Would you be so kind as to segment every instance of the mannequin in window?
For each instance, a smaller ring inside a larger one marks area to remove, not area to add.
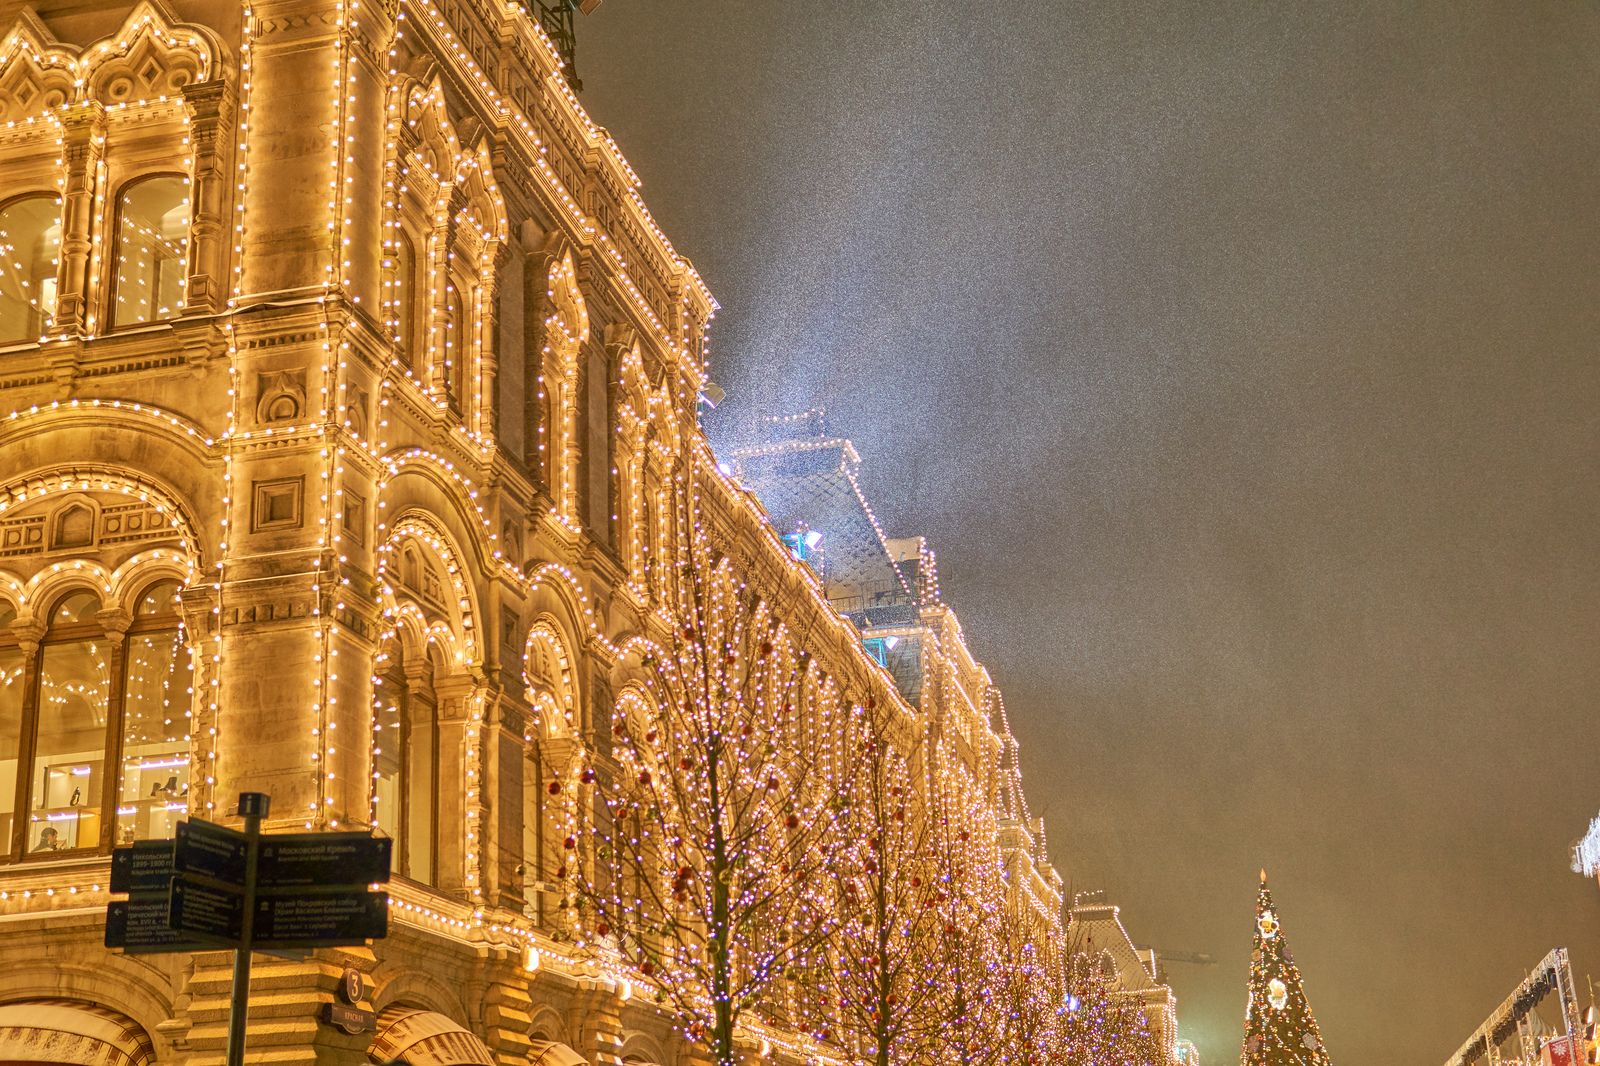
[[[35,852],[59,850],[58,837],[58,832],[54,827],[46,826],[41,831],[39,841],[32,850]]]

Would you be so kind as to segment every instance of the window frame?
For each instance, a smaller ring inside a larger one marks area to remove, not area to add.
[[[138,605],[157,587],[176,582],[182,589],[183,579],[169,574],[153,576],[141,585],[132,600],[135,614],[120,640],[112,640],[112,630],[98,621],[51,626],[49,621],[68,598],[83,591],[94,594],[101,605],[97,615],[119,605],[107,604],[103,590],[79,583],[62,588],[51,598],[43,629],[36,643],[23,641],[12,625],[0,627],[0,648],[23,648],[23,692],[11,839],[0,843],[0,869],[31,863],[45,863],[108,854],[116,842],[117,798],[121,786],[129,635],[175,629],[184,635],[182,646],[187,652],[189,643],[181,612],[138,616]],[[101,813],[98,837],[94,844],[42,853],[29,851],[28,841],[39,733],[43,659],[47,648],[86,640],[95,639],[106,641],[109,683],[99,802]],[[195,768],[191,751],[191,792]]]
[[[30,852],[28,844],[35,767],[38,751],[43,660],[47,648],[98,638],[108,642],[110,686],[107,695],[100,809],[114,812],[115,795],[109,770],[120,750],[120,723],[125,657],[121,643],[109,641],[105,626],[97,622],[83,622],[54,626],[49,622],[67,599],[85,590],[95,595],[103,611],[107,608],[101,591],[90,586],[76,585],[59,590],[44,615],[46,627],[25,662],[23,714],[19,744],[12,838],[8,854],[0,854],[0,863],[50,862],[109,853],[110,822],[102,812],[98,841],[93,845],[42,853]]]

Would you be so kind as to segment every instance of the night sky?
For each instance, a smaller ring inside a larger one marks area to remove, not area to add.
[[[719,448],[744,440],[754,415],[819,405],[864,454],[863,481],[890,536],[928,535],[973,649],[1003,688],[1031,802],[1071,889],[1106,889],[1137,943],[1217,955],[1217,966],[1171,965],[1183,1034],[1212,1066],[1239,1056],[1258,867],[1265,866],[1334,1066],[1436,1066],[1553,946],[1571,947],[1579,986],[1600,969],[1600,886],[1567,871],[1567,847],[1600,809],[1596,724],[1600,676],[1600,1],[1416,0],[817,3],[774,0],[608,0],[578,27],[584,103],[625,149],[657,219],[719,297],[711,370],[730,398],[707,422]]]

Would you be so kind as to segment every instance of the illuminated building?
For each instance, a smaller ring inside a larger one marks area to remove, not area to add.
[[[70,1033],[71,1062],[222,1062],[230,971],[226,954],[126,956],[101,946],[110,848],[167,835],[183,816],[226,821],[241,790],[271,795],[269,830],[372,829],[395,840],[389,936],[368,947],[258,960],[250,1055],[285,1063],[393,1061],[563,1064],[674,1063],[705,1058],[654,996],[650,974],[622,968],[572,906],[569,823],[615,775],[611,730],[651,698],[649,656],[681,639],[672,620],[690,544],[703,536],[782,620],[789,653],[816,664],[827,712],[926,707],[936,715],[941,782],[968,775],[993,811],[972,851],[1004,841],[1013,909],[1042,931],[1058,920],[1060,886],[1027,813],[994,688],[966,650],[920,546],[914,616],[867,630],[925,648],[915,691],[900,688],[738,485],[718,472],[695,418],[713,297],[650,219],[626,160],[570,93],[545,34],[518,3],[330,0],[237,4],[141,2],[0,10],[0,670],[0,1033],[6,1059],[27,1062],[43,1042]],[[752,1019],[741,1038],[776,1062],[833,1061],[837,1047]],[[348,1034],[317,1020],[352,967],[380,1032]]]
[[[819,576],[829,602],[855,626],[863,643],[910,705],[918,709],[930,742],[929,775],[947,773],[973,783],[962,788],[981,795],[997,828],[1009,904],[1034,941],[1052,952],[1061,932],[1062,879],[1049,861],[1042,819],[1031,817],[1021,782],[1017,743],[1010,733],[999,688],[969,650],[957,616],[940,594],[935,553],[923,537],[888,538],[861,490],[857,475],[861,460],[850,441],[826,435],[824,412],[813,410],[764,422],[765,442],[733,451],[738,478],[756,497],[792,552]]]
[[[1077,952],[1110,978],[1113,998],[1136,1005],[1169,1061],[1188,1064],[1177,1036],[1176,1001],[1172,989],[1163,981],[1154,950],[1137,948],[1122,925],[1119,907],[1103,902],[1103,893],[1081,893],[1072,906],[1070,927]],[[1190,1044],[1187,1054],[1193,1057],[1193,1048]]]

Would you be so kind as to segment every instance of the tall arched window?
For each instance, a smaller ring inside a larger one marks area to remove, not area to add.
[[[447,281],[447,319],[445,325],[445,376],[448,401],[452,410],[459,414],[465,410],[463,399],[467,374],[467,365],[470,355],[470,345],[466,342],[469,334],[466,306],[461,289],[452,281]]]
[[[437,884],[437,790],[439,738],[434,690],[435,662],[431,650],[418,661],[415,680],[408,678],[407,660],[403,642],[394,640],[385,645],[377,677],[374,704],[374,821],[394,842],[394,871],[422,884]]]
[[[0,835],[0,848],[10,852],[15,822],[19,761],[24,708],[25,668],[24,655],[9,627],[16,617],[16,608],[0,600]]]
[[[0,832],[0,863],[66,851],[91,851],[107,844],[172,836],[174,823],[187,815],[190,775],[191,661],[178,611],[178,582],[165,579],[147,588],[135,602],[132,620],[125,634],[105,627],[101,596],[85,588],[62,594],[42,617],[45,633],[31,656],[11,631],[14,609],[0,603]]]
[[[96,616],[102,609],[101,599],[93,591],[81,590],[66,594],[51,607],[40,652],[37,689],[28,756],[29,774],[26,793],[28,808],[27,849],[30,853],[97,847],[106,803],[106,757],[110,731],[110,698],[115,666],[112,644]]]
[[[151,322],[177,317],[182,309],[189,220],[189,179],[179,175],[155,175],[124,186],[116,201],[116,231],[117,245],[112,323],[114,327]]]
[[[117,843],[126,844],[138,839],[160,839],[173,836],[175,822],[187,817],[191,762],[190,725],[192,718],[192,665],[179,612],[179,583],[168,581],[153,586],[140,598],[125,642],[127,667],[124,694],[120,790],[117,811]]]
[[[418,289],[416,277],[417,261],[414,243],[408,234],[401,232],[398,242],[391,312],[397,353],[405,365],[412,366],[415,352],[415,329],[416,313],[415,300]]]
[[[58,197],[50,194],[18,198],[0,209],[0,344],[36,340],[45,332],[55,309],[60,233],[60,206]]]

